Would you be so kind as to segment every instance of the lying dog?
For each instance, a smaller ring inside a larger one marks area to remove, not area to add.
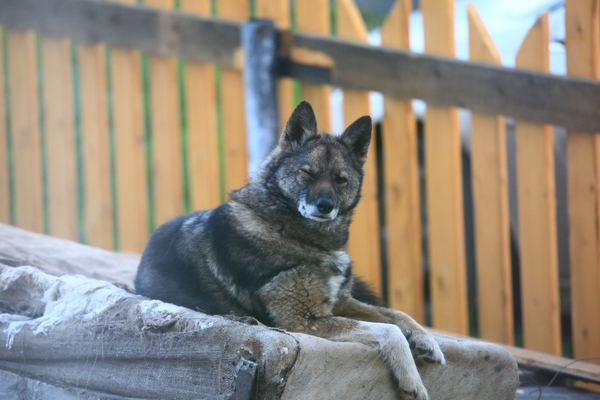
[[[267,325],[339,341],[360,342],[377,349],[394,374],[401,389],[418,399],[428,399],[427,392],[421,381],[413,356],[444,365],[444,356],[437,343],[419,324],[402,312],[372,305],[353,297],[353,288],[359,299],[372,301],[362,284],[353,277],[350,258],[345,250],[352,213],[359,200],[365,162],[371,138],[371,118],[365,115],[352,123],[340,137],[318,131],[315,116],[309,103],[301,101],[289,119],[277,146],[265,160],[258,174],[250,179],[247,185],[231,193],[231,201],[214,209],[195,212],[175,218],[161,226],[153,233],[143,254],[135,282],[137,292],[142,295],[212,314],[232,314],[254,317]]]

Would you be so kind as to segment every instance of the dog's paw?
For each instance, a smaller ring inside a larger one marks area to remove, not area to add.
[[[406,337],[408,341],[414,358],[421,357],[427,362],[433,363],[437,363],[443,366],[446,362],[443,354],[437,342],[431,335],[426,332],[420,333],[414,333],[408,330]]]
[[[400,388],[405,394],[402,398],[409,399],[427,400],[429,399],[427,391],[424,386],[417,372],[416,376],[411,376],[411,374],[403,374],[403,378],[399,380],[399,384]]]

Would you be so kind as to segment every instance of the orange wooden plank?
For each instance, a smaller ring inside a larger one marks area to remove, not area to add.
[[[514,342],[514,329],[511,270],[509,217],[505,125],[504,118],[472,113],[471,142],[471,161],[475,230],[477,294],[477,308],[479,337],[499,343],[511,344]],[[467,7],[468,13],[470,60],[501,64],[500,55],[486,29],[474,6],[470,3]]]
[[[191,203],[192,209],[206,209],[216,207],[220,202],[217,132],[217,117],[214,66],[210,64],[187,62],[184,65],[186,84],[185,92],[188,121],[188,162],[190,181]],[[210,0],[184,0],[181,5],[183,11],[210,15]]]
[[[70,240],[78,240],[77,211],[77,195],[73,98],[70,46],[69,39],[59,38],[43,37],[41,41],[42,51],[42,68],[44,88],[44,106],[46,157],[46,168],[49,222],[49,233],[54,236]]]
[[[8,47],[11,112],[12,129],[11,134],[14,165],[14,198],[15,222],[18,227],[36,232],[43,232],[42,180],[41,173],[41,158],[36,68],[35,45],[33,32],[25,31],[9,30],[7,34]]]
[[[225,156],[225,178],[227,191],[239,188],[246,184],[248,173],[248,162],[245,121],[244,85],[241,71],[227,68],[221,68],[221,109]],[[247,20],[249,16],[249,7],[248,0],[217,0],[217,15],[221,17],[238,20]]]
[[[378,208],[377,177],[377,168],[375,146],[375,134],[370,145],[369,157],[365,167],[365,175],[362,188],[362,196],[353,216],[348,245],[348,251],[353,260],[353,272],[357,275],[363,277],[377,293],[381,293],[381,283],[380,242]],[[336,4],[337,10],[337,30],[338,36],[367,42],[367,30],[358,10],[352,0],[337,0]],[[348,125],[361,116],[370,114],[369,94],[365,91],[344,90],[343,108],[344,112],[344,124]]]
[[[151,104],[150,111],[152,146],[152,173],[155,222],[157,226],[178,215],[183,212],[183,187],[181,141],[177,71],[175,58],[148,55],[150,100]],[[174,0],[145,0],[146,5],[170,9],[174,8]]]
[[[403,310],[422,324],[424,320],[421,243],[420,211],[419,194],[416,124],[411,101],[385,96],[384,101],[384,118],[382,122],[382,130],[385,196],[385,210],[387,230],[388,288],[388,306]],[[400,0],[394,5],[381,29],[382,45],[409,49],[409,21],[411,0]]]
[[[424,123],[428,235],[432,316],[433,327],[463,334],[467,333],[468,322],[464,243],[464,227],[461,164],[461,149],[457,110],[453,108],[438,107],[428,105]],[[421,4],[424,28],[426,52],[450,56],[454,56],[454,2],[450,0],[423,0]]]
[[[326,35],[330,35],[330,23],[329,0],[304,0],[295,2],[295,15],[296,29],[300,31],[306,31]],[[311,103],[316,115],[318,126],[320,130],[331,131],[331,116],[329,99],[332,90],[330,86],[302,83],[300,88],[301,94],[301,98]],[[305,62],[310,62],[310,59],[306,59]]]
[[[277,27],[283,29],[290,29],[290,7],[288,1],[272,0],[256,0],[256,16],[259,17],[273,19]],[[280,78],[278,84],[279,124],[282,130],[295,106],[293,96],[292,78]]]
[[[517,121],[516,126],[518,213],[519,217],[519,237],[523,323],[523,338],[525,347],[531,349],[557,355],[561,354],[560,310],[559,303],[557,247],[556,238],[556,211],[552,128],[548,125],[540,125]],[[516,65],[520,67],[548,71],[549,67],[548,32],[548,16],[546,12],[532,27],[525,38],[516,56]]]
[[[145,142],[142,104],[143,100],[140,58],[139,52],[115,48],[111,52],[111,70],[113,97],[113,113],[117,191],[117,205],[119,250],[142,252],[149,235],[148,228],[148,198],[146,176],[145,153]],[[133,0],[121,0],[133,4]]]
[[[3,52],[3,45],[2,47],[4,33],[2,28],[0,28],[0,223],[10,223],[10,203],[9,180],[8,149],[6,123],[6,115],[5,110],[6,105],[5,98],[5,87],[4,82],[5,74]]]
[[[600,135],[593,136],[585,133],[569,132],[567,139],[567,177],[570,255],[572,329],[574,358],[600,357],[600,289],[600,261],[599,257],[600,241],[599,223],[600,219],[598,184],[600,184]],[[566,17],[566,35],[567,67],[568,74],[591,78],[600,79],[600,0],[570,0],[565,3]]]
[[[81,103],[81,122],[82,148],[84,167],[84,236],[87,244],[105,249],[113,249],[113,213],[111,195],[111,180],[109,148],[108,115],[104,55],[104,46],[81,43],[76,46],[79,64]]]

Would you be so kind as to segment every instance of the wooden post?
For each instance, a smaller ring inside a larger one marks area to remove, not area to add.
[[[599,192],[600,178],[600,136],[570,131],[567,138],[567,168],[569,231],[572,327],[574,358],[600,357],[600,234],[599,230],[600,216]],[[583,77],[600,79],[600,0],[568,0],[565,5],[566,17],[566,45],[568,74]]]
[[[272,19],[275,23],[276,27],[280,29],[290,29],[290,2],[278,0],[255,0],[256,10],[256,17]],[[277,87],[279,106],[279,131],[283,129],[295,106],[293,95],[293,81],[289,78],[279,78]]]
[[[465,259],[461,148],[457,109],[428,105],[424,123],[428,235],[432,316],[433,327],[463,334],[468,334],[468,319]],[[425,52],[454,57],[454,0],[422,0],[421,5],[422,9],[425,38]]]
[[[304,0],[295,2],[295,8],[296,30],[304,31],[326,35],[330,35],[330,6],[328,0]],[[301,99],[308,101],[312,105],[317,119],[318,127],[321,130],[330,132],[331,128],[330,101],[331,87],[326,85],[321,85],[303,82],[300,87],[301,95]],[[312,58],[313,54],[309,54],[306,59],[307,63]],[[317,52],[313,56],[318,57]]]
[[[540,125],[517,121],[516,126],[518,211],[519,219],[519,237],[523,325],[523,338],[525,347],[555,355],[561,355],[560,309],[559,305],[555,186],[553,142],[552,128],[548,125]],[[519,67],[549,71],[548,28],[548,16],[546,12],[532,27],[523,42],[516,56],[516,65]]]
[[[77,50],[79,63],[81,103],[81,120],[82,148],[84,168],[84,236],[87,244],[109,250],[113,248],[113,209],[111,192],[110,145],[109,140],[107,95],[105,59],[105,47],[100,44],[78,43]]]
[[[111,70],[113,98],[113,110],[117,191],[117,203],[119,250],[142,252],[149,234],[147,181],[146,183],[145,142],[143,115],[142,80],[141,76],[140,53],[136,51],[119,48],[112,48],[111,53]],[[134,3],[130,0],[120,0],[125,2]]]
[[[247,167],[248,163],[246,140],[245,113],[244,100],[242,95],[244,88],[242,74],[239,69],[227,68],[221,68],[221,111],[225,160],[225,185],[227,191],[240,188],[246,183],[248,175]],[[249,17],[248,0],[217,0],[217,13],[219,17],[245,21]]]
[[[152,154],[152,169],[151,173],[153,184],[154,214],[156,227],[183,212],[183,184],[180,123],[176,59],[172,57],[163,57],[149,54],[148,59],[149,74],[151,137],[153,149]],[[145,4],[168,9],[172,9],[174,5],[174,0],[145,0]]]
[[[388,277],[388,292],[389,306],[404,311],[420,323],[424,323],[424,311],[423,296],[421,228],[418,173],[419,175],[416,123],[412,107],[412,101],[385,96],[384,101],[384,118],[382,123],[383,159],[384,164],[385,210],[387,233]],[[409,21],[411,0],[399,0],[389,13],[381,31],[382,45],[409,49]]]
[[[377,171],[375,134],[373,133],[369,151],[368,160],[364,167],[365,173],[362,189],[362,196],[353,216],[348,245],[348,250],[353,260],[353,272],[365,279],[376,292],[381,293],[381,264],[377,182]],[[337,33],[341,37],[367,42],[367,30],[358,9],[352,0],[337,0]],[[343,94],[344,126],[348,125],[361,116],[370,114],[369,95],[368,91],[360,91],[344,89]]]
[[[484,339],[500,343],[513,344],[514,338],[513,303],[511,270],[508,192],[505,124],[504,118],[500,116],[489,116],[473,112],[471,131],[471,162],[474,214],[477,293],[477,309],[479,336]],[[473,4],[468,4],[469,40],[470,60],[501,64],[500,56]]]
[[[45,130],[46,166],[48,205],[49,235],[75,241],[78,240],[78,217],[76,165],[73,95],[70,46],[70,42],[67,38],[42,37],[41,43],[42,49],[42,65],[44,89],[43,95]]]
[[[214,208],[220,203],[219,153],[217,142],[217,119],[215,77],[215,65],[190,61],[185,61],[184,65],[185,83],[184,94],[186,101],[188,129],[188,159],[189,181],[191,196],[191,208],[195,210]],[[183,0],[180,7],[185,11],[206,15],[210,15],[210,0]]]
[[[270,151],[277,145],[278,131],[277,82],[275,74],[276,52],[276,32],[274,24],[271,20],[263,19],[257,19],[244,23],[241,28],[241,41],[244,54],[244,92],[246,115],[246,123],[248,154],[248,170],[250,176],[254,175],[259,169],[263,161]]]
[[[41,233],[44,228],[43,218],[41,161],[37,81],[34,33],[30,31],[8,30],[7,35],[9,61],[8,65],[9,69],[11,111],[11,132],[14,166],[14,195],[15,224],[20,228]]]

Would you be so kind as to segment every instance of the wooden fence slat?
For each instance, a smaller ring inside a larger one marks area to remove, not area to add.
[[[28,31],[8,30],[9,77],[10,83],[11,118],[12,126],[11,132],[14,167],[14,197],[15,222],[18,227],[35,232],[43,232],[43,218],[42,191],[41,157],[37,81],[36,76],[35,38],[33,32]]]
[[[290,7],[288,1],[272,0],[256,0],[256,17],[267,18],[274,20],[276,27],[280,29],[290,29]],[[279,123],[281,130],[284,127],[295,106],[293,95],[293,81],[289,78],[280,78],[278,84],[278,91]]]
[[[217,121],[215,75],[214,65],[210,64],[190,61],[184,63],[186,85],[185,89],[188,129],[188,158],[189,180],[192,209],[207,209],[215,207],[220,203],[219,166],[217,135]],[[183,0],[181,6],[184,11],[206,15],[210,14],[210,0]]]
[[[111,70],[113,97],[113,113],[117,194],[118,236],[120,250],[142,252],[148,237],[148,200],[145,157],[145,141],[143,117],[143,101],[140,52],[116,48],[112,48],[111,53]],[[133,4],[133,0],[119,0]]]
[[[4,31],[0,26],[0,223],[10,223],[10,199],[8,150],[6,116],[5,87],[4,81],[6,72],[4,66],[4,53],[3,49],[4,37]]]
[[[388,302],[390,307],[402,310],[422,324],[424,321],[420,213],[418,173],[419,175],[416,122],[412,108],[412,101],[385,96],[384,101],[384,117],[382,123],[382,142],[384,169],[385,209],[387,231],[388,291]],[[382,45],[404,48],[409,48],[409,20],[411,8],[411,0],[399,0],[394,5],[381,29]]]
[[[353,260],[353,270],[355,274],[364,278],[376,292],[381,293],[381,274],[380,237],[378,207],[377,172],[375,134],[373,133],[368,159],[364,167],[365,173],[362,189],[362,196],[353,216],[348,245],[348,251]],[[367,42],[368,33],[359,11],[352,0],[337,0],[337,33],[341,37]],[[370,114],[369,95],[367,91],[344,90],[343,106],[344,114],[344,125],[348,125],[361,116]]]
[[[148,55],[149,77],[151,134],[153,150],[152,155],[152,172],[155,226],[157,226],[178,215],[183,212],[183,188],[181,139],[177,71],[175,58]],[[161,8],[172,9],[174,5],[174,0],[145,0],[145,4]]]
[[[497,343],[514,344],[514,329],[511,270],[509,217],[505,123],[504,118],[472,113],[471,136],[471,162],[474,214],[477,292],[477,318],[480,337]],[[468,4],[470,60],[501,64],[501,57],[473,4]]]
[[[238,70],[222,68],[220,88],[221,96],[221,111],[225,158],[225,182],[227,191],[240,188],[246,183],[248,175],[248,162],[245,120],[245,104],[243,96],[244,90],[242,73]],[[249,5],[248,0],[217,0],[217,16],[237,20],[247,20],[249,16]]]
[[[295,16],[296,30],[317,33],[323,35],[330,35],[330,23],[329,0],[304,0],[295,2]],[[325,131],[330,131],[332,127],[331,123],[330,100],[330,96],[332,90],[330,86],[303,82],[300,86],[301,99],[308,101],[312,106],[315,112],[319,129]]]
[[[82,154],[84,166],[84,234],[87,244],[105,249],[113,249],[113,210],[111,192],[111,181],[107,99],[104,46],[84,43],[78,43],[77,48],[80,78],[81,114]]]
[[[518,200],[520,261],[523,320],[523,338],[525,347],[531,349],[557,355],[561,354],[560,310],[559,305],[557,247],[556,239],[556,210],[552,126],[516,121],[517,196]],[[525,38],[516,56],[516,63],[518,67],[549,71],[548,28],[548,16],[546,12],[532,27]]]
[[[46,157],[46,168],[49,222],[49,235],[70,240],[78,240],[77,211],[77,188],[73,96],[71,66],[70,41],[64,38],[42,37],[41,41],[42,51],[42,67],[44,90],[44,106]]]
[[[457,110],[453,108],[448,108],[428,105],[424,125],[428,232],[432,321],[434,327],[466,335],[468,328],[468,321],[465,264],[463,204],[461,166],[461,149]],[[426,52],[454,56],[454,0],[423,0],[421,4],[423,16]]]
[[[590,135],[585,133],[569,132],[567,139],[567,186],[569,225],[572,334],[574,358],[600,357],[600,261],[598,252],[600,247],[600,234],[598,226],[600,219],[599,201],[600,169],[600,135]],[[570,1],[565,2],[567,70],[570,75],[600,79],[600,0]]]

